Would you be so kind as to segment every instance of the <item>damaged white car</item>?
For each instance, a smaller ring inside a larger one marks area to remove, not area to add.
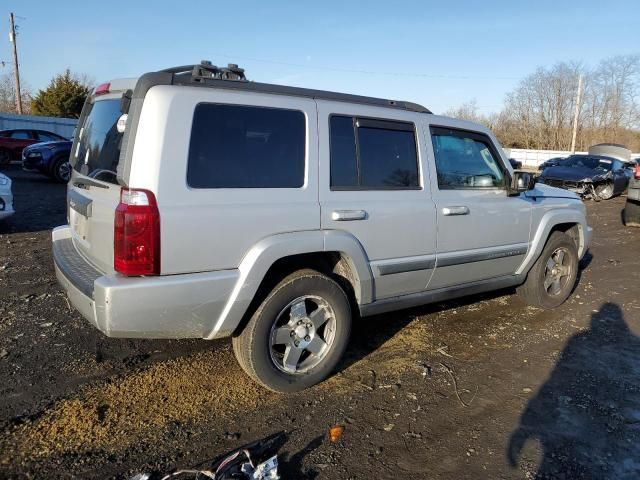
[[[14,214],[13,201],[13,196],[11,188],[12,182],[10,178],[4,174],[0,173],[0,221]]]

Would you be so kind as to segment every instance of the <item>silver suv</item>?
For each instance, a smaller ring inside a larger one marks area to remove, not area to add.
[[[223,69],[204,62],[99,85],[85,104],[71,151],[72,176],[68,186],[68,224],[53,230],[53,253],[57,276],[74,306],[105,335],[119,337],[212,339],[231,336],[238,361],[251,377],[273,391],[292,392],[320,382],[335,369],[348,344],[352,319],[514,285],[531,305],[553,309],[567,299],[575,283],[579,259],[586,253],[591,237],[582,201],[572,192],[533,183],[530,173],[514,172],[493,134],[481,125],[436,115],[413,103],[249,82],[235,64]]]

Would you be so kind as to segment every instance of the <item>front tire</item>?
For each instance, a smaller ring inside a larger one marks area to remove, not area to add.
[[[608,182],[595,186],[595,192],[598,198],[602,200],[607,200],[611,199],[614,195],[614,186],[612,182]]]
[[[303,390],[322,381],[332,373],[346,350],[351,330],[351,310],[347,296],[338,283],[327,276],[314,270],[300,270],[286,277],[273,289],[259,306],[241,333],[232,339],[234,352],[239,363],[248,375],[265,387],[275,392],[286,393]]]
[[[556,231],[550,235],[540,256],[528,273],[526,281],[516,289],[518,294],[530,305],[545,309],[555,308],[565,302],[573,290],[577,278],[578,260],[577,247],[572,238],[564,233]]]

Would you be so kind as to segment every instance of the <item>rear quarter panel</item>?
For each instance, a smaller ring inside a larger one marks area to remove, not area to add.
[[[272,235],[297,231],[316,230],[320,228],[320,215],[317,186],[317,124],[316,105],[313,100],[300,98],[294,99],[283,96],[190,87],[156,86],[149,90],[144,102],[133,149],[128,185],[134,188],[147,188],[156,194],[161,216],[161,270],[163,274],[185,273],[237,268],[248,251],[260,240]],[[239,188],[195,189],[187,186],[187,163],[193,115],[196,105],[203,102],[284,108],[302,111],[306,119],[306,133],[305,180],[302,188],[256,189]]]

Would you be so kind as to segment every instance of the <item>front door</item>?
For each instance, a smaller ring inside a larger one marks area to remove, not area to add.
[[[428,178],[419,161],[427,157],[422,135],[417,135],[416,125],[422,117],[405,111],[327,101],[318,101],[319,154],[319,190],[322,229],[339,230],[352,235],[362,246],[369,260],[374,280],[374,299],[382,299],[424,290],[433,271],[435,260],[435,206],[430,196]]]
[[[438,229],[437,240],[437,265],[429,289],[436,289],[513,274],[522,262],[529,246],[531,211],[530,201],[523,196],[508,196],[509,169],[489,135],[445,126],[430,126],[430,132],[435,172],[432,181],[433,197],[436,205]]]

